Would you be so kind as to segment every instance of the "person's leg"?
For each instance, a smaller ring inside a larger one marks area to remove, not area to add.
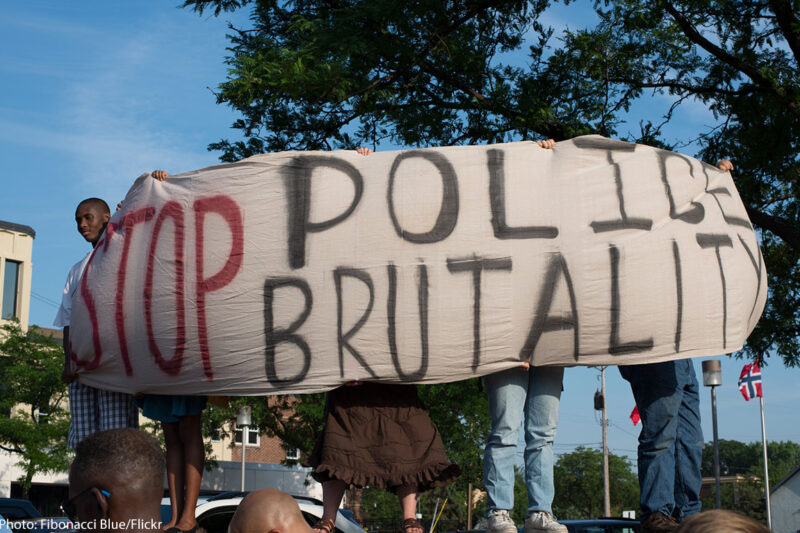
[[[680,520],[699,512],[701,508],[700,493],[702,478],[701,470],[703,439],[699,407],[699,388],[692,359],[675,362],[679,370],[679,379],[683,384],[683,393],[678,422],[678,440],[676,446],[676,467],[675,490],[676,518]]]
[[[400,503],[403,516],[403,529],[404,533],[425,533],[416,518],[417,488],[411,485],[404,485],[398,488],[396,492]]]
[[[524,452],[525,470],[525,481],[528,498],[528,506],[526,512],[525,533],[544,532],[567,533],[567,528],[556,521],[552,514],[552,503],[554,495],[554,457],[553,445],[558,423],[558,412],[564,372],[563,367],[533,367],[529,369],[528,388],[525,405],[525,448]]]
[[[525,472],[525,480],[528,497],[527,516],[536,511],[552,513],[552,503],[554,495],[554,485],[553,470],[555,457],[553,447],[558,421],[558,412],[564,371],[564,367],[532,367],[529,371],[528,390],[525,405],[525,448],[524,452]]]
[[[204,446],[201,431],[201,414],[182,416],[177,424],[183,451],[183,463],[185,490],[184,488],[182,511],[175,526],[183,531],[187,531],[197,526],[195,513],[201,485],[204,459]]]
[[[514,491],[516,452],[519,433],[521,425],[528,380],[528,371],[522,368],[514,368],[484,377],[484,382],[488,396],[491,426],[484,453],[484,478],[488,503],[487,515],[490,519],[489,530],[493,532],[516,529],[508,517],[501,512],[512,510],[514,503]]]
[[[316,533],[331,533],[332,529],[332,525],[330,532],[327,528],[330,526],[323,526],[328,520],[332,524],[335,524],[338,509],[345,491],[346,486],[343,481],[336,479],[330,479],[322,483],[323,495],[323,514],[320,520],[313,528]]]
[[[171,509],[171,518],[169,522],[161,525],[163,530],[176,526],[183,511],[184,495],[184,462],[183,445],[181,441],[178,422],[161,422],[165,438],[166,450],[166,464],[168,487]]]
[[[643,517],[656,513],[672,517],[675,507],[674,495],[675,477],[675,444],[678,426],[678,415],[683,395],[681,387],[676,378],[675,362],[671,362],[624,366],[619,367],[623,377],[630,382],[632,390],[641,418],[642,426],[639,438],[638,455],[638,473],[640,489],[640,504]]]

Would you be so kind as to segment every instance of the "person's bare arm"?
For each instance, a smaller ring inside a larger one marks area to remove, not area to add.
[[[722,159],[716,164],[717,168],[723,171],[732,171],[734,168],[732,162],[726,159]]]

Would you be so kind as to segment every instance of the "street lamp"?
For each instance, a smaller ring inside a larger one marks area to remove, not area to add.
[[[247,428],[252,424],[251,415],[251,407],[247,405],[244,405],[239,407],[236,420],[237,428],[241,428],[242,433],[241,464],[241,491],[244,492],[245,488],[245,453],[247,437]]]
[[[717,418],[716,387],[722,384],[721,373],[721,360],[707,360],[702,362],[703,382],[704,386],[711,387],[712,411],[713,437],[714,464],[715,486],[715,501],[717,510],[721,508],[721,497],[718,441]]]

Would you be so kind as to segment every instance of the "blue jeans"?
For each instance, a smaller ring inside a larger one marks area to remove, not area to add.
[[[640,504],[643,515],[659,512],[679,520],[700,511],[701,504],[699,494],[702,483],[701,464],[703,441],[699,409],[698,384],[691,359],[619,367],[622,377],[630,382],[642,423],[638,451],[638,475],[641,494]]]
[[[537,511],[552,512],[551,506],[554,494],[553,472],[554,460],[553,443],[558,421],[558,408],[562,389],[563,367],[533,367],[529,370],[515,368],[484,377],[489,403],[491,429],[485,449],[484,460],[484,479],[488,497],[488,510],[511,510],[514,505],[514,491],[516,452],[520,428],[524,419],[525,448],[524,452],[525,480],[528,497],[527,514]]]

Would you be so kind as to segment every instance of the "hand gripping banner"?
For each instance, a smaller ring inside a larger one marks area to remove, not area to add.
[[[498,371],[528,361],[533,365],[608,365],[652,362],[725,353],[740,349],[759,318],[766,300],[766,273],[756,237],[730,175],[682,154],[588,135],[559,143],[550,151],[529,142],[386,152],[363,156],[350,152],[288,152],[262,155],[175,176],[162,183],[144,175],[136,181],[94,251],[76,297],[72,316],[71,352],[86,385],[134,393],[246,395],[324,391],[350,380],[425,383],[455,381]]]

